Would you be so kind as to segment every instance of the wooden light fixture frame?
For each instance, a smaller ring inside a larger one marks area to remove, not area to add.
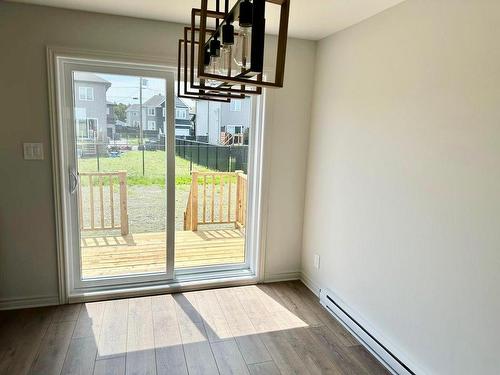
[[[265,7],[265,3],[275,4],[280,6],[280,17],[274,81],[264,81],[262,71],[258,72],[253,72],[248,69],[235,76],[228,76],[209,73],[205,71],[205,67],[203,59],[198,58],[198,76],[200,79],[211,79],[234,84],[235,85],[247,85],[259,87],[263,87],[278,88],[283,87],[286,53],[290,0],[254,0],[254,7],[256,2]],[[201,5],[199,35],[198,56],[202,56],[204,52],[206,44],[210,42],[210,38],[205,44],[200,42],[206,40],[207,32],[207,19],[209,16],[219,18],[221,13],[223,20],[228,14],[218,12],[214,12],[208,9],[208,0],[201,0]],[[229,13],[234,13],[235,9],[243,0],[238,0],[233,8]],[[212,35],[217,34],[221,35],[221,24]],[[252,73],[251,78],[247,75]],[[252,75],[259,72],[260,74]]]
[[[195,53],[195,45],[204,46],[200,43],[201,39],[201,28],[196,28],[196,17],[201,17],[202,9],[193,8],[192,11],[190,32],[191,30],[191,37],[189,41],[187,39],[186,30],[187,28],[184,29],[184,37],[185,45],[190,42],[190,52],[191,54],[189,78],[190,76],[190,87],[195,89],[204,90],[210,89],[210,90],[214,91],[253,95],[260,95],[262,92],[262,87],[251,85],[246,85],[241,83],[237,84],[241,87],[232,87],[236,84],[228,84],[227,80],[223,79],[217,79],[223,83],[215,87],[207,87],[204,83],[205,79],[200,78],[200,84],[196,84],[194,81],[197,73],[195,69],[196,66],[194,57]],[[207,17],[221,20],[227,15],[222,12],[207,10]],[[201,63],[204,67],[202,59],[198,58],[198,66]],[[187,54],[185,53],[184,63],[188,62],[186,58]],[[205,29],[213,34],[216,30],[209,30]],[[198,33],[198,41],[196,38],[196,33]],[[198,57],[200,56],[198,49]],[[222,76],[223,78],[227,78],[226,76]]]

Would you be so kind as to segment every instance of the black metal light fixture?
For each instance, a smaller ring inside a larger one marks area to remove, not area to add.
[[[245,93],[250,94],[255,92],[250,90],[242,91],[234,89],[230,91],[224,88],[214,88],[209,86],[203,81],[196,81],[191,73],[194,69],[195,64],[195,59],[191,59],[191,55],[189,52],[191,48],[191,39],[187,38],[191,31],[191,27],[184,27],[184,38],[179,40],[178,47],[178,59],[179,63],[178,68],[177,95],[182,98],[221,101],[227,102],[231,99],[241,99],[245,97]],[[210,60],[210,51],[209,46],[206,46],[202,57],[205,65],[209,66]],[[198,52],[198,42],[196,39],[193,44],[193,51]],[[199,32],[199,28],[195,28],[195,35]],[[197,57],[195,52],[193,56]],[[191,81],[193,78],[193,84]]]
[[[183,94],[206,99],[212,97],[224,101],[250,94],[261,94],[263,87],[273,87],[278,88],[283,86],[288,26],[289,6],[289,0],[238,0],[231,10],[228,6],[230,1],[226,0],[224,12],[220,12],[220,0],[216,0],[216,10],[208,10],[208,0],[201,0],[201,8],[192,10],[190,33],[189,39],[185,28],[184,39],[179,40],[179,79],[181,79],[181,57],[184,56],[184,67],[182,71],[184,80],[184,89]],[[280,6],[279,32],[274,69],[264,72],[264,58],[266,18],[265,20],[266,5]],[[215,21],[215,29],[208,28],[208,22]],[[265,77],[272,77],[274,80],[266,80]]]

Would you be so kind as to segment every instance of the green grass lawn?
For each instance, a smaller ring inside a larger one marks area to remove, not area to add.
[[[127,171],[127,185],[165,185],[165,151],[144,151],[144,176],[143,173],[143,164],[142,151],[126,151],[119,157],[99,157],[99,171],[97,165],[97,158],[86,158],[78,160],[79,166],[79,172],[106,172]],[[191,182],[190,167],[190,162],[177,156],[175,162],[176,185],[189,185]],[[206,172],[211,170],[193,163],[192,168],[197,171]]]

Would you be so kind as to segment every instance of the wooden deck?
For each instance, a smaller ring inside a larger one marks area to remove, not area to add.
[[[152,233],[131,234],[124,236],[106,236],[82,238],[81,244],[82,252],[82,274],[84,278],[123,275],[135,273],[161,272],[165,270],[166,258],[166,236],[164,232]],[[223,264],[240,263],[244,262],[244,234],[241,230],[228,229],[230,230],[186,231],[176,231],[176,244],[175,267],[180,268]]]

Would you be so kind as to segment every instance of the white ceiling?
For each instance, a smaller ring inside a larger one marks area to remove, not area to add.
[[[316,40],[320,39],[359,22],[401,2],[405,0],[291,0],[289,28],[289,35],[293,37]],[[183,23],[190,23],[190,9],[194,7],[200,7],[200,0],[9,0],[11,1],[103,13]],[[278,16],[278,12],[267,12],[267,17],[268,32],[275,33]],[[211,0],[209,5],[215,2]]]

